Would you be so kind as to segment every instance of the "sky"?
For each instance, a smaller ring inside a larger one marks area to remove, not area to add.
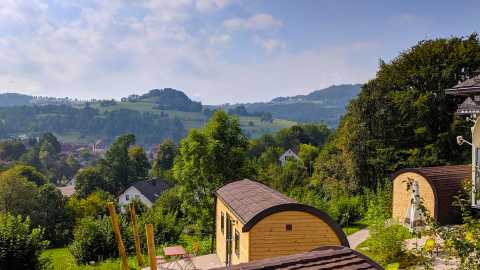
[[[0,92],[16,92],[34,95],[62,97],[117,99],[133,94],[144,94],[150,89],[169,87],[182,90],[193,99],[208,104],[267,101],[275,97],[303,94],[335,84],[352,83],[363,83],[374,77],[380,59],[389,61],[421,40],[455,36],[466,36],[473,32],[480,32],[480,0],[403,0],[399,1],[317,0],[105,0],[66,1],[62,0],[2,0],[0,4]]]

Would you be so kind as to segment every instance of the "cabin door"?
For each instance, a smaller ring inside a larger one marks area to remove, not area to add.
[[[231,217],[227,213],[226,218],[226,259],[225,261],[227,265],[231,265],[232,251],[232,232],[233,226]]]

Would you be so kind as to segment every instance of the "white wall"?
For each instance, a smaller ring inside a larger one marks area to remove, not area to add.
[[[136,198],[137,198],[148,207],[152,207],[152,202],[151,202],[137,189],[133,186],[131,186],[121,194],[118,198],[118,202],[120,206],[129,205],[130,201]],[[128,201],[127,198],[127,194],[128,196]]]

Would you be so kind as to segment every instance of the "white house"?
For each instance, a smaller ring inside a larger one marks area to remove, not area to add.
[[[172,186],[169,182],[162,180],[143,180],[145,181],[140,181],[133,184],[121,193],[121,194],[118,198],[119,205],[123,207],[124,206],[129,204],[131,200],[136,199],[140,200],[144,204],[148,207],[151,207],[164,191],[168,190]]]
[[[301,161],[300,157],[291,149],[289,149],[283,153],[279,158],[279,161],[283,166],[287,160],[291,160],[294,159],[298,161]]]

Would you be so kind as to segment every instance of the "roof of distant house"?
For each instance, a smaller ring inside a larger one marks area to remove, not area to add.
[[[366,256],[356,251],[346,247],[332,246],[327,246],[308,252],[259,260],[226,267],[218,268],[217,269],[251,270],[261,269],[263,270],[278,269],[311,269],[334,270],[351,270],[355,269],[370,270],[383,270],[384,268]]]
[[[480,72],[478,71],[477,71],[475,76],[464,81],[459,83],[451,88],[444,91],[448,94],[455,95],[469,95],[475,93],[480,92],[480,75],[476,75]]]
[[[222,200],[227,208],[234,213],[243,224],[242,231],[247,232],[257,223],[265,217],[283,211],[299,211],[308,213],[319,218],[329,225],[333,229],[340,239],[343,246],[349,246],[348,240],[346,239],[345,235],[339,226],[332,218],[322,211],[310,206],[298,203],[294,199],[290,198],[275,190],[261,183],[247,179],[243,179],[229,183],[216,190],[215,195]]]
[[[134,187],[144,195],[147,199],[153,203],[154,202],[159,198],[162,193],[172,187],[171,183],[165,180],[156,180],[153,179],[149,180],[145,180],[136,182],[130,185]]]
[[[72,196],[75,192],[75,186],[71,185],[69,185],[62,187],[58,187],[63,196],[68,198]]]

